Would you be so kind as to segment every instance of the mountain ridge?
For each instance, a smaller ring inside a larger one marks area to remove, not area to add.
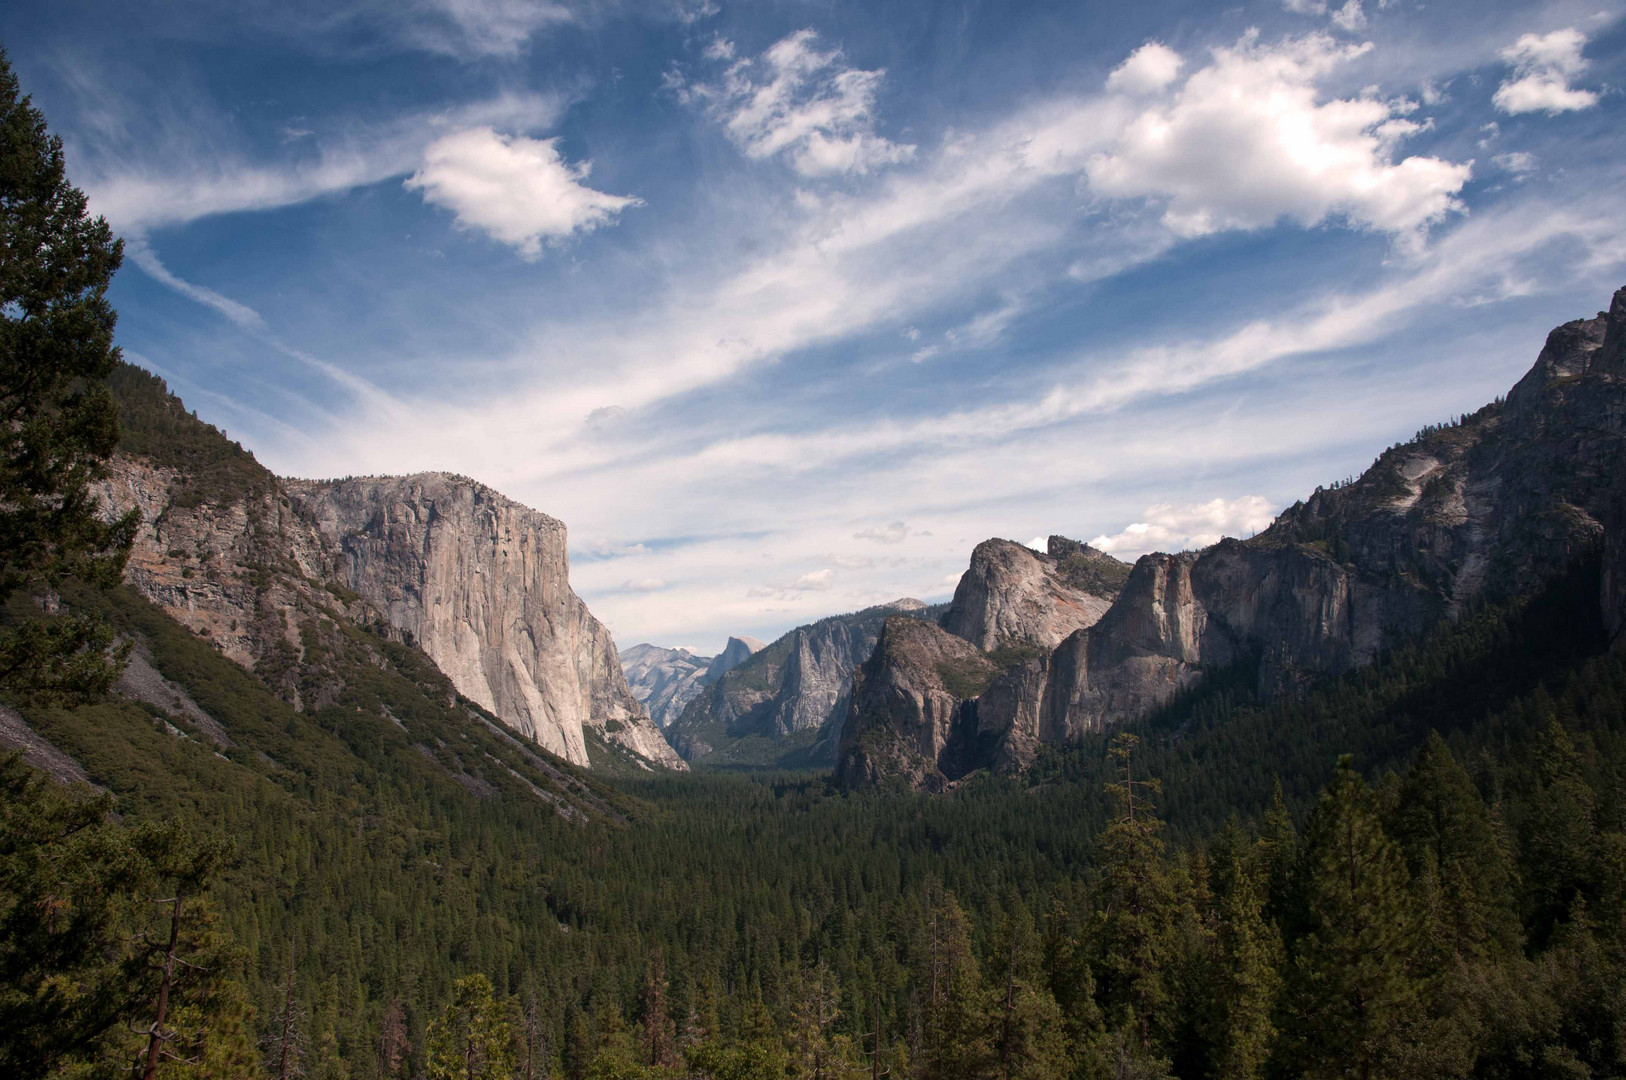
[[[851,697],[838,766],[841,782],[862,787],[890,774],[936,789],[975,769],[1021,770],[1042,743],[1071,741],[1144,714],[1200,681],[1207,672],[1247,661],[1256,665],[1256,690],[1265,698],[1302,689],[1316,678],[1366,667],[1393,641],[1412,638],[1479,601],[1527,594],[1579,557],[1603,559],[1599,601],[1619,643],[1626,616],[1626,558],[1622,552],[1622,457],[1626,455],[1626,293],[1615,292],[1609,310],[1553,329],[1532,368],[1503,399],[1381,452],[1359,479],[1315,492],[1282,512],[1269,528],[1248,540],[1227,539],[1197,552],[1147,554],[1135,562],[1113,602],[1092,624],[1072,630],[1052,649],[1054,610],[1006,602],[1001,609],[1011,626],[995,636],[976,617],[944,620],[979,647],[997,637],[1040,645],[962,700],[961,719],[944,729],[920,672],[873,670]],[[979,584],[993,564],[1023,559],[1002,541],[979,546],[956,598],[1000,594]],[[887,649],[893,663],[918,666],[931,649],[915,641],[916,649]],[[907,708],[899,704],[898,688],[910,688]],[[888,748],[880,760],[870,757],[871,745]]]
[[[666,734],[680,755],[694,764],[793,767],[828,766],[834,762],[840,726],[855,669],[873,649],[883,619],[902,610],[918,618],[934,618],[940,610],[908,597],[850,613],[829,616],[786,632],[724,673],[690,701]]]
[[[370,626],[425,652],[449,677],[453,688],[540,746],[579,766],[590,765],[585,729],[650,767],[684,768],[629,690],[608,633],[569,587],[564,524],[464,477],[443,473],[321,481],[282,480],[185,408],[157,377],[126,364],[109,380],[120,406],[126,435],[97,492],[113,510],[139,509],[142,523],[125,572],[129,584],[245,669],[251,670],[296,708],[321,708],[343,690],[320,658],[345,625]]]

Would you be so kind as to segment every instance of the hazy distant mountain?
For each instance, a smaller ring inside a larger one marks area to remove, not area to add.
[[[724,650],[715,657],[698,656],[685,649],[675,649],[640,643],[621,652],[621,662],[633,694],[646,706],[653,721],[663,729],[669,727],[682,713],[686,705],[707,686],[766,646],[752,636],[729,637]]]
[[[766,643],[749,636],[730,636],[723,651],[710,661],[706,674],[708,682],[713,681],[739,666],[753,655],[766,647]]]
[[[759,646],[690,701],[679,718],[666,729],[667,738],[686,760],[716,765],[795,766],[832,764],[854,670],[873,651],[881,626],[890,614],[935,619],[944,609],[942,605],[930,607],[915,599],[906,598],[854,613],[834,616],[794,629],[765,647],[748,639],[733,639],[719,660],[729,656],[736,643]]]
[[[696,655],[685,649],[672,649],[641,642],[620,652],[622,666],[632,692],[645,706],[655,724],[664,729],[681,714],[683,708],[704,686],[712,658]]]

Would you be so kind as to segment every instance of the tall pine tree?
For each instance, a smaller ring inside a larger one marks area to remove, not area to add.
[[[1101,884],[1097,898],[1099,921],[1097,937],[1102,950],[1100,988],[1110,1023],[1132,1029],[1142,1051],[1153,1049],[1154,1033],[1162,1029],[1169,1000],[1167,969],[1171,958],[1175,899],[1163,857],[1162,824],[1155,814],[1153,797],[1161,790],[1156,780],[1135,774],[1137,736],[1120,732],[1109,749],[1122,775],[1107,785],[1116,807],[1114,818],[1098,839]]]
[[[1411,905],[1406,868],[1399,846],[1383,831],[1374,796],[1346,754],[1307,823],[1300,874],[1307,931],[1296,941],[1288,1005],[1294,1067],[1303,1077],[1366,1080],[1396,1076],[1410,1011],[1417,1006],[1420,990],[1408,966],[1415,944],[1417,919]]]

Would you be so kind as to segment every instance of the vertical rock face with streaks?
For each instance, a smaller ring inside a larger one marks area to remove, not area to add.
[[[401,477],[365,478],[328,482],[286,481],[296,510],[312,522],[327,547],[340,553],[342,581],[423,649],[459,690],[547,749],[577,764],[589,764],[584,730],[589,728],[651,763],[683,768],[628,687],[611,636],[569,587],[565,525],[469,480],[443,472]]]
[[[1288,507],[1268,530],[1248,540],[1228,539],[1199,552],[1142,556],[1104,611],[1086,619],[1056,577],[1070,550],[1080,573],[1103,565],[1078,563],[1078,545],[1053,537],[1048,558],[1003,540],[979,545],[943,625],[985,652],[1016,644],[1030,647],[971,701],[976,717],[973,755],[987,768],[1021,768],[1042,742],[1061,742],[1142,715],[1198,681],[1206,670],[1241,663],[1256,665],[1259,692],[1267,697],[1370,663],[1388,644],[1458,615],[1480,598],[1508,598],[1528,593],[1578,559],[1602,559],[1602,614],[1619,644],[1626,637],[1626,295],[1621,289],[1606,312],[1552,330],[1534,366],[1505,399],[1383,452],[1363,475]],[[876,741],[868,700],[854,696],[847,723]],[[902,770],[927,787],[954,778],[926,760]],[[859,781],[873,773],[842,761],[842,774]],[[909,650],[892,650],[889,663],[910,663]],[[904,680],[875,672],[877,685]]]
[[[850,713],[841,734],[837,776],[846,786],[871,786],[892,778],[926,790],[940,790],[977,763],[976,696],[998,669],[978,648],[924,620],[893,616],[886,619],[871,657],[858,669],[853,682]]]
[[[444,474],[322,483],[281,480],[221,432],[193,416],[157,377],[123,364],[109,380],[121,409],[121,446],[97,492],[111,513],[139,510],[141,523],[126,569],[126,582],[195,634],[256,675],[296,709],[322,709],[340,699],[347,676],[331,662],[334,648],[359,649],[384,663],[360,626],[419,645],[455,689],[549,749],[578,764],[589,765],[584,729],[591,729],[642,764],[684,768],[628,689],[609,634],[568,587],[564,525],[470,481]]]
[[[870,656],[887,617],[902,614],[918,619],[936,616],[937,610],[909,597],[891,603],[797,627],[765,647],[751,639],[733,638],[719,661],[734,655],[740,658],[690,701],[679,718],[667,730],[668,738],[687,761],[696,762],[804,767],[834,764],[855,671]]]
[[[1106,613],[1129,568],[1109,555],[1061,537],[1051,537],[1048,551],[1042,554],[1020,544],[998,538],[985,541],[973,551],[970,566],[958,584],[950,609],[943,617],[944,628],[984,650],[1017,643],[1053,648],[1074,631],[1092,625]]]

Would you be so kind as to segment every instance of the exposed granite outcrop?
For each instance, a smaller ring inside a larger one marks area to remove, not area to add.
[[[142,521],[125,571],[128,583],[230,659],[254,672],[295,708],[322,708],[344,689],[320,661],[322,646],[346,624],[380,627],[388,636],[418,644],[458,690],[543,746],[585,767],[584,723],[647,764],[684,768],[629,690],[609,635],[568,587],[563,525],[462,478],[444,475],[322,483],[280,480],[220,433],[196,420],[153,376],[124,367],[117,382],[147,453],[119,452],[97,490],[112,514],[137,509]],[[168,699],[158,683],[136,680],[125,688],[135,697]]]
[[[689,702],[724,675],[767,646],[759,640],[748,636],[730,636],[723,651],[714,657],[699,657],[683,649],[667,649],[645,643],[634,646],[621,653],[622,664],[632,692],[647,708],[653,721],[662,729],[670,727],[683,713]]]
[[[125,571],[125,580],[188,629],[212,643],[226,657],[258,674],[294,707],[326,705],[321,687],[300,678],[299,665],[305,650],[302,629],[326,615],[365,619],[363,607],[322,586],[339,570],[335,554],[325,549],[311,524],[293,511],[276,477],[255,465],[253,483],[219,498],[188,498],[191,478],[178,469],[121,453],[114,458],[98,488],[99,499],[115,514],[138,509],[141,520]]]
[[[969,689],[982,690],[998,671],[997,666],[973,645],[924,620],[893,616],[886,619],[872,654],[856,672],[848,714],[841,735],[837,774],[839,782],[849,787],[870,786],[892,777],[924,790],[941,790],[986,757],[977,735],[977,703]]]
[[[708,663],[705,673],[707,682],[714,682],[728,672],[738,667],[752,656],[766,647],[766,643],[750,636],[730,636],[727,641],[723,650]]]
[[[1267,696],[1367,664],[1386,646],[1458,614],[1480,598],[1505,598],[1529,592],[1578,558],[1603,557],[1604,618],[1618,637],[1626,618],[1626,304],[1623,288],[1607,312],[1554,329],[1530,372],[1500,401],[1384,452],[1358,480],[1318,492],[1284,511],[1270,529],[1248,540],[1227,539],[1198,553],[1143,556],[1104,615],[996,678],[976,703],[975,742],[983,767],[1020,769],[1040,743],[1065,741],[1143,714],[1197,681],[1207,669],[1256,660],[1260,692]],[[1041,558],[1000,540],[979,546],[946,625],[985,649],[1013,640],[1047,644],[1059,628]],[[864,732],[877,729],[856,698],[849,722]],[[866,776],[842,761],[842,776]],[[919,762],[903,772],[925,775]]]
[[[1616,649],[1626,650],[1626,471],[1616,482],[1610,508],[1605,518],[1606,532],[1601,581],[1601,600],[1605,624]]]
[[[989,539],[974,549],[968,571],[960,579],[952,602],[942,621],[944,628],[985,650],[1007,643],[1021,643],[1053,648],[1074,631],[1094,624],[1106,612],[1130,568],[1102,552],[1062,537],[1051,537],[1048,553],[1042,554],[1006,539]]]
[[[326,482],[284,481],[294,508],[314,525],[326,549],[340,552],[340,580],[431,657],[461,692],[543,747],[575,764],[588,765],[584,728],[597,728],[606,739],[655,764],[684,768],[628,687],[611,636],[569,587],[565,525],[468,479],[442,472],[401,477],[361,478]]]
[[[901,614],[921,619],[937,613],[918,600],[906,598],[855,613],[827,618],[793,630],[747,657],[691,701],[680,718],[666,731],[671,742],[687,760],[759,764],[833,764],[855,669],[871,654],[887,616]]]

